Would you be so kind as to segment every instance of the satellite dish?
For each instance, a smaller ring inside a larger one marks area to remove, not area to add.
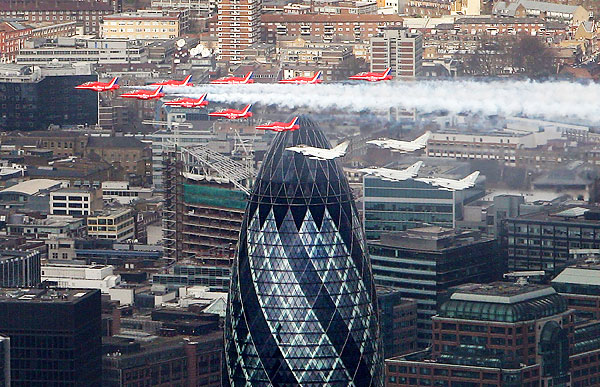
[[[203,57],[207,57],[211,55],[211,53],[209,49],[208,48],[204,48],[201,52],[201,56]]]
[[[177,47],[182,48],[184,47],[186,43],[185,39],[180,39],[176,41],[176,43]]]

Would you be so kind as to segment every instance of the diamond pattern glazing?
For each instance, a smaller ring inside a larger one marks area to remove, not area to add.
[[[313,160],[295,152],[285,151],[286,147],[302,144],[330,149],[330,144],[320,129],[308,118],[300,117],[298,131],[278,133],[264,160],[246,209],[232,275],[225,330],[227,371],[231,386],[354,386],[358,387],[383,386],[383,361],[379,335],[376,294],[362,229],[348,183],[341,168],[335,160],[323,161]]]

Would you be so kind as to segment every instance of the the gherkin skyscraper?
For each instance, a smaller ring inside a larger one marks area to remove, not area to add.
[[[336,160],[314,160],[285,148],[300,144],[329,149],[330,144],[321,130],[307,117],[299,117],[299,130],[278,133],[264,160],[247,206],[241,231],[231,284],[225,331],[227,372],[231,386],[354,386],[358,387],[383,386],[383,359],[379,336],[376,294],[364,236],[347,180]]]

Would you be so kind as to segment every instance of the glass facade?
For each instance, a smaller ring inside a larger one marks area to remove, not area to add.
[[[87,90],[75,90],[74,86],[90,81],[97,81],[97,75],[68,75],[66,76],[48,76],[37,82],[18,82],[12,83],[0,82],[0,130],[46,130],[50,124],[65,126],[72,125],[93,125],[97,124],[98,108],[98,93]]]
[[[225,331],[228,376],[232,386],[383,386],[383,360],[379,332],[375,289],[363,233],[348,183],[336,160],[318,161],[284,149],[299,144],[329,148],[329,143],[322,132],[308,118],[300,117],[300,130],[278,134],[265,158],[246,209],[232,275]]]
[[[455,220],[462,219],[462,206],[467,203],[483,196],[485,191],[481,183],[472,188],[454,192],[438,188],[423,182],[410,179],[402,181],[389,181],[373,176],[364,176],[364,191],[364,225],[367,239],[372,240],[379,239],[382,233],[401,231],[431,225],[449,228],[455,227]]]
[[[397,181],[387,181],[376,177],[364,176],[364,222],[367,239],[379,239],[382,232],[388,232],[401,231],[430,224],[448,228],[452,228],[454,223],[454,209],[455,201],[453,192],[442,190],[422,182],[413,180]]]

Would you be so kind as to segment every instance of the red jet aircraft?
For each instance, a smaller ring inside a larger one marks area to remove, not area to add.
[[[318,71],[313,77],[296,77],[288,79],[285,79],[279,80],[279,83],[286,84],[315,84],[322,83],[322,71]]]
[[[187,97],[169,101],[165,102],[165,105],[182,107],[187,108],[197,108],[209,105],[209,103],[206,99],[207,94],[205,93],[199,98],[189,98]]]
[[[183,81],[172,80],[168,80],[154,83],[150,84],[150,86],[195,86],[193,85],[195,84],[191,83],[192,75],[188,75]]]
[[[380,73],[376,72],[362,72],[355,75],[349,77],[350,80],[362,80],[371,82],[375,82],[393,79],[391,74],[390,76],[391,68],[387,68],[384,72]]]
[[[82,84],[75,87],[75,89],[86,89],[93,90],[99,92],[116,90],[120,87],[117,83],[119,77],[114,77],[111,81],[107,83],[103,82],[87,82]]]
[[[231,119],[239,119],[252,117],[253,113],[250,111],[252,106],[251,104],[244,106],[246,107],[242,110],[230,109],[226,109],[221,111],[213,112],[209,113],[209,116],[214,117],[221,117]]]
[[[237,77],[233,76],[229,77],[223,77],[216,80],[211,81],[210,83],[213,84],[250,84],[255,82],[252,78],[254,72],[250,71],[243,77]]]
[[[256,129],[263,130],[268,130],[277,132],[290,131],[298,130],[300,125],[296,124],[298,117],[294,117],[289,123],[278,122],[274,122],[269,124],[260,125],[256,126]]]
[[[161,98],[166,95],[162,90],[164,86],[160,86],[154,90],[135,90],[131,92],[122,94],[121,93],[120,97],[127,98],[132,98],[136,99],[145,100],[157,99]]]

